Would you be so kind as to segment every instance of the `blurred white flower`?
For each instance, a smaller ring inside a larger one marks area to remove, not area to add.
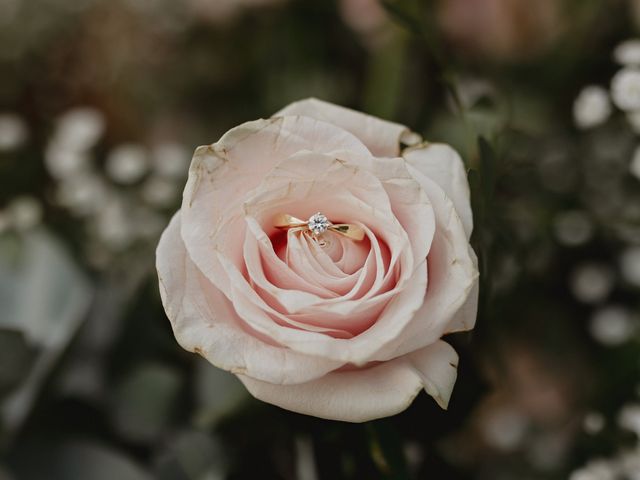
[[[623,278],[629,283],[637,287],[640,287],[640,246],[634,246],[636,247],[631,247],[624,250],[620,257],[620,267]]]
[[[153,170],[157,175],[168,178],[181,180],[187,176],[189,166],[191,159],[190,151],[183,145],[176,143],[164,143],[156,146],[152,151],[153,165]]]
[[[521,444],[524,439],[529,423],[528,417],[518,410],[514,408],[505,407],[493,411],[484,419],[482,427],[482,432],[487,443],[493,447],[502,451],[511,451],[517,448]]]
[[[640,110],[640,69],[628,67],[626,67],[616,73],[611,82],[611,94],[614,104],[622,110],[627,111],[631,111]]]
[[[635,177],[640,180],[640,146],[635,150],[629,166],[629,170],[631,174]]]
[[[164,208],[174,206],[180,192],[180,187],[175,183],[167,179],[154,176],[152,176],[143,183],[141,190],[141,196],[144,201],[151,206],[159,208]]]
[[[605,424],[605,418],[601,413],[597,412],[590,412],[585,415],[583,422],[583,427],[585,431],[589,434],[593,435],[599,433],[604,428]]]
[[[608,265],[601,263],[592,263],[583,264],[579,266],[573,271],[570,281],[571,290],[577,299],[586,303],[596,303],[606,299],[613,287],[614,283],[614,274],[612,269]]]
[[[11,226],[11,221],[9,215],[6,211],[0,211],[0,235],[7,231],[8,231]]]
[[[22,196],[14,199],[7,207],[7,212],[11,226],[19,231],[24,231],[32,228],[40,224],[43,215],[41,202],[32,196]]]
[[[114,198],[109,200],[97,214],[91,227],[92,231],[99,241],[107,247],[114,250],[120,250],[127,247],[133,241],[134,233],[127,216],[127,209],[122,201],[118,198]]]
[[[624,452],[620,457],[619,460],[620,467],[622,474],[626,476],[627,480],[640,480],[640,448],[636,445],[636,449]]]
[[[608,93],[604,88],[597,86],[586,86],[580,93],[576,99],[573,106],[573,113],[576,126],[582,129],[588,129],[599,125],[605,122],[609,117],[611,113],[611,106]]]
[[[633,132],[637,133],[635,134],[640,134],[640,111],[634,111],[632,112],[627,112],[626,114],[627,120]]]
[[[627,66],[640,66],[640,39],[630,39],[619,44],[614,50],[613,57],[619,64]]]
[[[26,139],[28,134],[27,128],[25,123],[18,115],[8,113],[6,114],[0,114],[0,151],[6,151],[13,150],[22,145]]]
[[[105,121],[102,113],[93,108],[87,107],[79,107],[68,111],[58,118],[54,141],[61,149],[81,152],[86,151],[93,147],[103,135],[105,127]]]
[[[590,325],[590,332],[595,339],[604,345],[609,346],[617,346],[627,341],[633,333],[634,329],[633,323],[630,314],[625,308],[618,306],[609,306],[599,310],[593,315]]]
[[[556,237],[562,245],[571,246],[576,246],[585,244],[591,237],[593,233],[593,225],[591,220],[585,212],[574,210],[559,213],[554,219],[553,226]]]
[[[616,480],[616,470],[614,465],[605,460],[600,459],[596,459],[590,461],[587,465],[571,473],[569,480]]]
[[[57,186],[56,195],[56,200],[76,215],[83,216],[93,214],[99,211],[107,201],[109,195],[108,188],[105,184],[102,178],[92,173],[88,172],[72,176],[62,182]]]
[[[617,419],[618,425],[622,428],[626,429],[635,433],[640,437],[640,404],[635,403],[625,405],[620,411]]]
[[[91,159],[86,152],[69,149],[60,144],[52,141],[47,147],[45,151],[44,158],[45,165],[50,175],[55,179],[62,180],[76,174],[90,165]]]
[[[105,168],[108,176],[115,182],[123,184],[131,184],[136,182],[142,178],[148,170],[149,166],[148,154],[145,148],[140,145],[134,144],[122,144],[111,151],[108,155]]]

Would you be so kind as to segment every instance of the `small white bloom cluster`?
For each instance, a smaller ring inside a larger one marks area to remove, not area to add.
[[[0,234],[10,231],[19,232],[23,232],[38,226],[41,222],[43,214],[43,208],[39,199],[29,195],[24,195],[12,199],[0,212]],[[20,148],[26,141],[28,137],[28,130],[26,122],[17,114],[5,112],[7,113],[0,113],[0,154],[9,153]]]
[[[17,115],[9,113],[0,113],[0,152],[14,150],[18,148],[24,143],[27,138],[28,134],[27,128],[24,120]]]
[[[592,335],[597,341],[606,346],[615,346],[623,344],[632,338],[636,331],[636,323],[629,310],[621,306],[613,305],[604,307],[596,311],[591,319],[590,326],[590,331]]]
[[[10,231],[24,232],[38,226],[41,222],[43,213],[43,209],[40,201],[34,197],[30,196],[21,196],[13,199],[4,209],[0,211],[0,234]]]
[[[617,415],[617,424],[622,429],[635,433],[637,437],[636,445],[622,450],[608,458],[591,459],[586,465],[576,470],[570,475],[569,480],[640,480],[640,403],[631,403],[624,406]],[[604,418],[592,412],[585,417],[585,430],[593,434],[598,433],[604,425]],[[590,431],[588,425],[597,423],[596,431]]]
[[[609,91],[600,86],[592,85],[583,88],[575,100],[573,108],[573,115],[576,126],[581,129],[590,129],[601,125],[607,121],[612,113],[612,104],[624,113],[631,128],[636,134],[640,134],[640,39],[630,39],[617,46],[613,53],[614,60],[622,67],[612,78]],[[640,180],[640,147],[638,147],[629,165],[629,172]]]
[[[107,152],[103,169],[96,157],[95,148],[103,137],[106,127],[105,117],[97,109],[81,107],[66,112],[57,119],[54,130],[45,150],[45,166],[55,183],[54,200],[82,222],[89,236],[89,254],[96,264],[107,264],[112,253],[123,251],[139,241],[155,241],[166,223],[166,210],[179,201],[180,188],[186,176],[190,157],[189,152],[181,144],[166,142],[149,149],[138,143],[121,143]]]
[[[602,124],[609,118],[612,110],[608,92],[600,86],[591,85],[584,88],[579,94],[574,103],[573,109],[574,119],[576,126],[582,129],[592,128]]]

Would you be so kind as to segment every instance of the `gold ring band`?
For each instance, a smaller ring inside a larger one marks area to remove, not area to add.
[[[288,214],[278,214],[274,219],[274,227],[285,230],[298,229],[301,231],[310,232],[315,238],[327,231],[331,231],[356,241],[360,241],[364,239],[365,235],[365,230],[355,224],[334,224],[327,219],[322,213],[318,212],[305,221]]]

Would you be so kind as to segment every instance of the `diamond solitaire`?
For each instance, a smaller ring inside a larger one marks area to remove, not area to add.
[[[319,212],[310,217],[308,221],[308,227],[311,232],[315,235],[320,235],[326,231],[332,225],[325,215]]]

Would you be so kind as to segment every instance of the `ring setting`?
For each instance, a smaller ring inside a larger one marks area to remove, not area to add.
[[[278,214],[274,221],[274,226],[279,229],[288,230],[293,230],[310,233],[312,237],[316,239],[328,231],[336,233],[356,241],[360,241],[364,239],[365,235],[365,231],[360,227],[354,224],[349,224],[345,223],[337,224],[332,223],[323,213],[317,212],[310,217],[307,221],[302,220],[288,214]]]

